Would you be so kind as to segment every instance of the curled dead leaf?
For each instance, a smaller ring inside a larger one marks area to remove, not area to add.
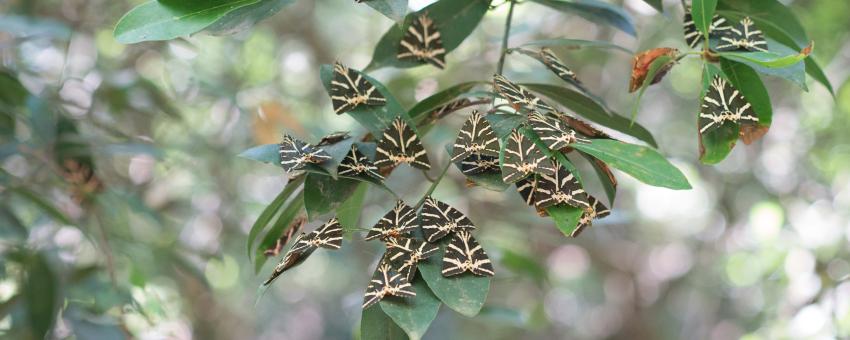
[[[651,63],[662,56],[667,56],[674,59],[679,55],[678,49],[662,47],[664,48],[655,48],[636,54],[633,59],[631,78],[629,88],[629,92],[634,92],[642,87],[649,72]],[[650,84],[657,84],[667,74],[674,64],[673,62],[669,62],[658,70]]]
[[[745,124],[741,126],[739,133],[741,139],[746,145],[750,145],[752,143],[756,141],[765,135],[769,129],[769,126]]]

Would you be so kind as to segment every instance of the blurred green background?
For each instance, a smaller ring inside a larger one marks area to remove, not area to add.
[[[54,327],[52,338],[343,339],[357,337],[362,295],[381,247],[354,238],[340,252],[317,251],[307,263],[282,276],[257,302],[259,285],[271,271],[271,259],[257,276],[244,251],[247,229],[287,181],[281,169],[235,157],[240,151],[255,145],[277,142],[284,131],[312,141],[335,130],[363,131],[349,116],[335,116],[318,76],[318,66],[338,60],[358,69],[368,64],[375,43],[392,22],[368,7],[346,0],[299,1],[258,25],[233,36],[216,37],[203,34],[173,41],[120,45],[111,32],[119,17],[141,1],[71,0],[7,0],[0,3],[0,108],[0,255],[0,338],[27,338],[28,327]],[[786,0],[816,42],[815,54],[836,90],[834,99],[824,87],[809,80],[809,93],[779,78],[764,78],[774,104],[774,124],[764,139],[750,146],[740,145],[718,166],[699,165],[696,127],[700,70],[699,60],[687,58],[643,97],[637,120],[653,132],[663,153],[685,172],[694,190],[676,191],[646,186],[620,174],[621,191],[611,216],[598,221],[577,239],[564,238],[549,219],[540,218],[510,189],[504,193],[465,187],[462,175],[453,168],[434,195],[465,212],[479,227],[478,237],[498,268],[482,315],[470,319],[443,308],[425,337],[429,339],[588,339],[611,338],[646,339],[820,339],[850,337],[850,129],[850,2],[843,0]],[[664,15],[638,0],[619,1],[636,20],[638,38],[527,2],[516,7],[510,46],[546,37],[608,40],[637,51],[660,46],[683,48],[680,1],[667,1]],[[372,73],[407,107],[440,89],[468,80],[487,81],[495,71],[507,5],[490,12],[473,35],[448,57],[448,68],[383,69]],[[619,113],[629,113],[635,97],[627,94],[631,57],[625,53],[591,50],[555,50],[589,87]],[[436,165],[448,161],[443,147],[462,125],[464,114],[444,120],[423,139]],[[530,58],[509,54],[505,73],[517,81],[556,82],[556,78]],[[419,172],[402,167],[389,178],[388,186],[413,202],[428,188]],[[394,203],[385,192],[369,190],[360,225],[369,227]],[[52,320],[50,293],[56,291],[61,312]],[[588,190],[601,195],[602,187],[591,179]],[[412,9],[422,8],[431,1],[410,1]],[[33,125],[14,114],[37,117]]]

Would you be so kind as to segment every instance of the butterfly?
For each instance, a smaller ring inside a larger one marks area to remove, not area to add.
[[[447,277],[458,275],[467,271],[479,276],[494,276],[494,270],[491,262],[484,250],[472,236],[468,231],[457,231],[447,246],[443,259],[442,276]]]
[[[352,177],[363,175],[373,178],[380,181],[384,180],[384,177],[378,172],[378,168],[358,149],[357,144],[352,144],[349,153],[343,158],[338,167],[338,175]]]
[[[445,57],[446,51],[443,47],[439,31],[431,18],[425,13],[413,18],[413,21],[406,31],[399,45],[397,57],[400,60],[412,59],[421,62],[427,62],[441,69],[445,68]]]
[[[309,163],[318,164],[333,158],[322,149],[315,147],[288,135],[284,135],[283,139],[279,146],[280,165],[288,172],[305,169],[303,168]]]
[[[530,176],[517,181],[515,184],[518,192],[526,204],[532,206],[536,205],[534,197],[536,196],[534,194],[537,190],[538,184],[538,180],[537,176]]]
[[[406,277],[397,271],[385,260],[381,260],[365,292],[363,307],[364,309],[375,304],[387,296],[408,297],[412,297],[416,295],[411,284]]]
[[[406,236],[417,227],[416,220],[416,214],[413,208],[407,205],[403,201],[398,200],[396,206],[379,220],[371,229],[365,238],[367,241],[379,238],[386,241],[395,238]]]
[[[381,106],[386,104],[386,99],[362,74],[336,61],[333,68],[333,78],[331,82],[330,94],[334,110],[336,114],[341,114],[352,110],[362,105],[375,106]]]
[[[541,209],[561,204],[566,204],[575,207],[589,207],[587,195],[577,178],[564,167],[560,166],[554,175],[543,174],[539,174],[536,191],[534,193],[534,200],[537,207]]]
[[[576,237],[586,228],[592,225],[592,221],[595,219],[602,218],[610,215],[610,210],[602,204],[599,200],[592,196],[588,194],[589,207],[586,208],[579,221],[576,229],[571,233],[570,237]]]
[[[393,266],[396,269],[405,276],[408,282],[412,282],[415,276],[417,265],[420,261],[429,257],[435,254],[439,248],[437,246],[424,241],[407,238],[391,239],[387,244],[387,259]]]
[[[424,203],[421,213],[422,232],[428,242],[435,242],[452,232],[463,230],[466,231],[475,229],[473,223],[461,212],[447,204],[431,197],[427,197]]]
[[[504,151],[504,162],[502,166],[502,173],[504,182],[509,183],[516,182],[535,172],[539,173],[554,174],[555,169],[552,163],[548,158],[533,142],[518,131],[514,129],[511,134]]]
[[[499,170],[499,160],[497,156],[489,156],[478,154],[473,154],[461,161],[461,170],[463,174],[468,176],[485,174],[486,173],[497,173]]]
[[[757,123],[758,119],[751,105],[742,94],[723,78],[716,74],[710,83],[710,87],[703,98],[699,119],[699,132],[702,134],[711,129],[715,129],[719,128],[728,122],[733,124],[740,123],[750,124]]]
[[[690,8],[686,8],[684,19],[684,26],[685,40],[689,47],[696,48],[702,43],[704,36],[697,28],[693,20]],[[709,26],[709,32],[710,36],[716,36],[731,29],[731,26],[726,25],[726,19],[716,14],[712,17],[712,21]]]
[[[757,29],[753,20],[749,17],[745,17],[736,26],[732,28],[720,37],[721,42],[717,47],[717,51],[734,51],[738,50],[768,52],[768,45],[761,30]]]
[[[591,141],[577,135],[576,131],[562,124],[559,120],[549,118],[539,113],[532,113],[528,115],[528,122],[532,129],[551,150],[558,150],[577,142],[588,143]]]
[[[335,216],[321,227],[309,233],[301,233],[295,241],[282,260],[275,268],[271,276],[262,284],[267,286],[287,270],[301,263],[315,251],[318,247],[335,250],[341,248],[343,232],[343,228]]]
[[[493,131],[489,123],[478,111],[474,111],[464,124],[460,130],[457,138],[453,147],[452,163],[463,160],[474,154],[497,157],[499,156],[499,145],[497,136]]]
[[[430,169],[429,161],[425,150],[414,131],[398,116],[388,128],[383,131],[382,137],[377,144],[377,155],[374,164],[379,167],[394,166],[404,163],[410,164],[414,167],[426,170]]]
[[[505,99],[517,110],[523,108],[529,111],[537,111],[538,109],[545,111],[555,112],[554,108],[529,92],[523,89],[517,85],[511,82],[501,75],[497,74],[494,77],[494,86],[499,95]]]

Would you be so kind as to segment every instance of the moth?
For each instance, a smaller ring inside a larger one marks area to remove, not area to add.
[[[484,250],[472,236],[468,231],[457,231],[447,246],[443,259],[442,275],[445,277],[455,276],[468,271],[479,276],[494,276],[494,270],[491,262]]]
[[[397,271],[406,277],[407,282],[412,282],[415,276],[417,265],[420,261],[429,257],[435,254],[439,248],[435,245],[426,242],[409,238],[391,239],[387,244],[387,259]]]
[[[271,276],[262,284],[267,286],[287,270],[295,266],[300,264],[310,256],[319,247],[333,250],[340,249],[342,244],[343,228],[335,216],[321,227],[309,233],[301,233],[295,241],[282,260],[275,268]]]
[[[376,270],[367,287],[364,298],[363,309],[370,307],[387,296],[408,297],[412,297],[416,295],[411,284],[406,277],[397,271],[387,262],[383,260],[380,261]]]
[[[465,159],[474,154],[496,157],[499,157],[499,145],[497,136],[493,131],[488,121],[477,111],[473,111],[472,115],[469,117],[460,130],[453,147],[453,151],[452,162],[457,162]]]
[[[515,183],[517,190],[523,200],[527,205],[534,206],[536,205],[534,197],[534,193],[537,191],[538,181],[537,176],[530,176],[520,180]]]
[[[533,142],[514,128],[510,136],[504,152],[504,162],[502,166],[502,172],[503,180],[507,183],[514,183],[524,178],[533,173],[545,173],[550,175],[555,173],[555,169],[551,161]]]
[[[280,165],[288,172],[304,169],[307,164],[316,164],[324,162],[333,158],[321,148],[315,147],[288,135],[284,135],[283,139],[279,145]]]
[[[542,174],[538,175],[537,187],[534,193],[534,201],[537,207],[541,209],[561,204],[566,204],[575,207],[583,208],[590,206],[587,195],[578,179],[564,167],[560,166],[554,175]]]
[[[407,236],[418,226],[416,223],[416,214],[413,208],[407,205],[403,201],[398,200],[396,206],[379,220],[371,229],[368,233],[365,239],[368,241],[378,238],[385,241],[395,238]]]
[[[588,198],[589,206],[585,210],[582,215],[579,221],[576,229],[571,233],[570,237],[576,237],[586,228],[592,225],[592,221],[595,219],[602,218],[610,215],[610,210],[602,204],[599,200],[592,196],[588,194]]]
[[[497,74],[494,77],[494,87],[499,95],[508,101],[515,110],[519,110],[522,108],[529,111],[543,111],[556,112],[553,107],[519,86],[511,82],[501,75]]]
[[[333,79],[331,80],[330,95],[335,113],[340,114],[347,112],[364,105],[373,106],[382,106],[386,104],[386,99],[361,73],[336,62],[333,68]]]
[[[433,20],[429,17],[427,13],[416,16],[411,24],[407,29],[404,36],[400,42],[397,57],[400,60],[414,60],[422,63],[427,62],[441,69],[445,68],[445,57],[446,51],[442,43],[440,33]]]
[[[461,170],[463,174],[468,176],[475,175],[479,175],[487,173],[495,173],[499,171],[499,160],[498,156],[489,156],[478,154],[473,154],[461,161]]]
[[[551,49],[545,47],[540,49],[539,53],[539,57],[546,67],[556,74],[560,78],[565,81],[572,84],[581,85],[581,83],[574,72],[570,69],[555,55]]]
[[[577,135],[576,131],[566,126],[558,120],[549,118],[539,113],[530,113],[528,122],[532,129],[551,150],[559,150],[572,144],[579,142],[589,144],[590,140]]]
[[[470,99],[466,98],[460,98],[438,107],[430,112],[429,115],[433,121],[434,120],[439,119],[450,113],[458,110],[475,104]]]
[[[338,167],[338,175],[343,176],[355,177],[364,175],[380,181],[384,181],[384,177],[378,172],[378,168],[358,149],[357,144],[352,144],[349,152],[340,163]]]
[[[317,145],[318,146],[331,145],[350,138],[350,133],[347,131],[337,131],[323,137],[321,139]]]
[[[421,226],[425,239],[429,242],[435,242],[452,232],[459,231],[467,231],[475,229],[473,223],[461,212],[447,204],[431,197],[427,197],[424,203],[421,213]]]
[[[761,30],[757,29],[753,20],[749,17],[745,17],[735,26],[726,31],[720,38],[720,43],[717,47],[717,51],[734,51],[738,50],[768,52],[768,45]]]
[[[397,117],[388,128],[383,131],[382,137],[377,144],[377,154],[374,164],[379,167],[396,166],[402,163],[407,163],[414,167],[426,170],[430,170],[430,164],[426,152],[417,135],[405,122],[401,117]]]
[[[727,123],[736,124],[754,124],[758,123],[758,119],[751,105],[742,94],[727,81],[719,75],[715,75],[710,84],[710,87],[703,98],[699,119],[699,133],[702,134],[708,131],[719,128]]]
[[[693,20],[690,7],[688,7],[685,12],[684,21],[684,28],[685,40],[690,48],[697,48],[703,41],[704,35],[697,28]],[[716,14],[712,17],[712,21],[709,26],[709,35],[713,37],[721,34],[731,29],[731,26],[726,24],[726,19]]]

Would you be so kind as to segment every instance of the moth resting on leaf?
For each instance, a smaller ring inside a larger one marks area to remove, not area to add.
[[[397,271],[383,258],[379,263],[377,268],[366,290],[362,307],[364,309],[375,304],[387,296],[408,297],[412,297],[416,295],[412,287],[411,283],[407,281],[406,277]]]
[[[435,242],[449,234],[458,231],[467,231],[475,229],[473,223],[461,212],[447,204],[428,196],[425,201],[421,213],[421,228],[427,242]]]
[[[397,117],[382,133],[382,138],[378,141],[376,150],[377,154],[374,164],[379,167],[396,166],[403,163],[407,163],[414,167],[426,170],[430,170],[430,164],[426,152],[417,135],[407,124],[401,117]]]
[[[441,69],[445,68],[445,57],[446,51],[443,46],[440,33],[434,22],[426,12],[414,17],[412,22],[407,28],[398,48],[397,58],[400,60],[413,60],[423,63],[427,62]]]
[[[331,81],[329,92],[334,110],[335,114],[341,114],[365,105],[372,106],[382,106],[386,104],[386,99],[361,73],[350,68],[336,61],[333,66],[333,77]]]
[[[594,219],[602,218],[610,215],[610,210],[606,207],[596,198],[590,195],[587,195],[589,204],[589,207],[585,208],[583,213],[579,221],[576,229],[572,232],[570,236],[575,238],[585,229],[591,226]]]
[[[458,275],[468,271],[479,276],[494,276],[494,270],[491,261],[481,246],[472,236],[468,231],[457,231],[452,238],[447,247],[443,259],[442,276],[447,277]]]
[[[530,112],[535,111],[540,111],[555,112],[555,109],[550,105],[534,95],[517,85],[511,82],[501,75],[497,74],[494,77],[494,88],[501,97],[508,101],[515,110],[525,109]]]
[[[383,216],[371,229],[365,238],[367,241],[379,238],[384,241],[388,241],[393,238],[406,237],[417,228],[416,219],[416,214],[413,208],[407,205],[403,201],[398,200],[394,208]]]
[[[702,101],[699,117],[699,133],[703,134],[708,132],[725,126],[741,124],[758,124],[758,119],[751,105],[741,93],[736,89],[725,79],[716,74],[711,81],[710,86]]]
[[[407,282],[412,282],[415,276],[418,263],[423,260],[431,256],[437,252],[438,248],[437,246],[424,241],[408,238],[396,238],[390,240],[387,244],[386,258],[393,267],[393,268],[406,277]]]
[[[717,51],[733,51],[740,50],[753,52],[757,51],[762,52],[768,52],[768,45],[761,30],[758,29],[753,21],[750,17],[745,17],[735,26],[724,32],[720,39],[720,43],[717,47]]]
[[[555,169],[551,160],[534,144],[535,143],[514,128],[509,138],[504,151],[504,162],[502,166],[502,173],[504,182],[509,183],[514,183],[534,173],[538,173],[555,174]]]
[[[282,260],[274,269],[273,274],[262,284],[267,286],[287,270],[301,263],[317,249],[320,247],[333,250],[340,249],[342,242],[343,230],[341,225],[335,216],[322,226],[308,234],[302,232],[295,241]]]
[[[286,172],[291,172],[304,169],[307,164],[316,164],[324,162],[333,158],[321,148],[315,147],[288,135],[284,135],[279,147],[280,164]]]

